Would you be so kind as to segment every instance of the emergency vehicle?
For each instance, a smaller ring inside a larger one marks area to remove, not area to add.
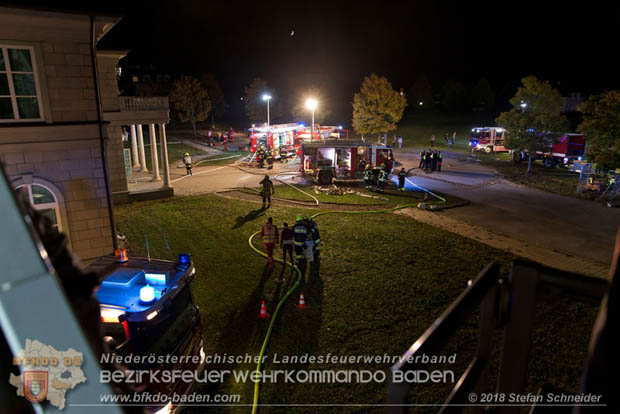
[[[537,151],[534,159],[541,159],[544,165],[549,168],[555,167],[556,165],[569,166],[575,161],[582,160],[585,153],[586,139],[585,135],[573,133],[566,133],[550,145],[549,151]],[[527,150],[517,151],[513,152],[513,159],[516,163],[520,163],[528,158],[528,154]]]
[[[305,141],[318,141],[328,139],[348,139],[348,130],[340,126],[316,126],[313,137],[311,127],[307,127],[303,124],[290,123],[288,124],[282,124],[250,128],[250,150],[253,154],[262,147],[273,150],[274,158],[278,159],[292,156],[296,154],[300,156],[301,143]]]
[[[117,355],[148,356],[163,357],[163,360],[140,362],[128,364],[128,369],[141,370],[188,370],[200,375],[204,368],[205,356],[203,345],[203,328],[198,307],[195,305],[190,285],[195,275],[195,269],[188,254],[180,254],[177,262],[139,258],[130,258],[124,263],[119,263],[112,255],[103,257],[90,264],[87,269],[97,275],[101,283],[97,293],[97,298],[100,304],[100,310],[104,340]],[[143,383],[151,394],[172,395],[181,395],[189,393],[193,384],[182,381],[168,382]],[[148,408],[152,412],[173,412],[173,404],[165,405],[154,405]],[[165,362],[168,356],[186,356],[174,362]]]
[[[506,148],[504,144],[505,129],[498,127],[476,127],[471,130],[469,146],[474,151],[483,151],[487,153],[496,152],[510,152],[510,149]]]
[[[390,146],[375,144],[365,141],[355,141],[336,139],[317,142],[303,142],[301,153],[301,170],[304,175],[311,177],[322,185],[329,185],[334,178],[359,178],[367,165],[378,171],[384,164],[389,173],[393,169],[394,161],[393,153]]]

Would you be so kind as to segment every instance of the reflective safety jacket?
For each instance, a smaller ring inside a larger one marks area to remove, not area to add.
[[[372,178],[373,173],[371,169],[367,169],[365,170],[364,171],[364,179],[367,180],[373,179]]]
[[[301,221],[297,221],[293,228],[294,235],[293,236],[294,241],[294,245],[299,246],[304,246],[310,232],[305,222]]]
[[[191,166],[192,162],[191,156],[188,155],[183,157],[183,163],[187,166]]]
[[[440,153],[439,155],[438,153],[438,159],[441,163],[443,157],[444,156]]]
[[[406,178],[407,174],[407,172],[405,171],[401,171],[398,173],[399,179],[403,178],[402,179]]]
[[[313,220],[312,219],[307,222],[307,223],[309,230],[309,239],[313,240],[316,244],[320,243],[320,236],[318,227],[317,223]]]
[[[264,243],[276,243],[278,239],[278,230],[276,226],[272,224],[268,223],[267,223],[262,227],[261,232],[261,236],[263,240]]]
[[[386,179],[388,174],[387,173],[385,170],[381,170],[379,173],[378,178],[378,180],[382,182]]]

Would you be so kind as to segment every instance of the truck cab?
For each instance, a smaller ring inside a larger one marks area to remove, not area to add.
[[[132,258],[120,264],[114,256],[105,256],[90,264],[87,269],[95,273],[99,279],[101,284],[97,292],[97,298],[99,302],[104,340],[117,355],[138,357],[154,355],[155,357],[186,356],[183,360],[170,362],[161,359],[132,362],[127,364],[129,369],[142,370],[190,370],[199,373],[204,369],[203,328],[199,310],[194,301],[190,285],[195,275],[195,270],[188,254],[181,254],[177,262],[139,258]],[[182,395],[190,392],[193,384],[179,381],[173,384],[155,383],[142,383],[151,394]],[[166,406],[156,405],[148,408],[152,412],[172,412],[172,403]]]

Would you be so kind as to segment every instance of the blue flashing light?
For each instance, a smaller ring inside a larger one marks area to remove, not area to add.
[[[305,128],[305,125],[303,123],[299,123],[298,126],[298,127],[303,128]]]
[[[185,265],[190,263],[190,254],[188,253],[181,253],[180,255],[179,253],[178,262],[180,264]]]
[[[167,274],[161,273],[145,273],[145,279],[147,283],[147,284],[156,285],[160,285],[164,286],[167,285],[168,280],[167,279]]]
[[[149,303],[154,301],[155,299],[155,291],[153,287],[147,285],[147,286],[142,287],[140,290],[140,301],[144,303]]]

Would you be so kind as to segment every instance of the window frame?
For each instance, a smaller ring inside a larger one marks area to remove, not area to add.
[[[14,117],[9,119],[0,119],[0,124],[4,123],[31,122],[45,122],[42,90],[39,78],[39,74],[37,58],[37,52],[34,46],[10,44],[0,43],[0,52],[3,56],[5,64],[5,68],[0,72],[7,75],[7,80],[9,88],[9,95],[2,95],[3,98],[10,97]],[[38,106],[39,114],[39,118],[20,118],[19,112],[19,108],[17,104],[17,97],[13,80],[13,74],[32,74],[34,78],[35,88],[36,95],[19,95],[19,97],[36,97]],[[32,68],[32,72],[14,71],[12,70],[9,58],[8,49],[29,50]]]
[[[30,183],[21,183],[14,188],[21,191],[21,187],[26,187],[28,192],[29,203],[33,209],[37,211],[49,209],[54,209],[56,216],[56,221],[57,229],[59,233],[63,231],[63,221],[61,207],[62,209],[61,203],[57,194],[53,189],[39,182],[34,182]],[[38,204],[35,204],[32,190],[32,186],[39,186],[43,188],[49,192],[52,196],[54,198],[54,202]]]

